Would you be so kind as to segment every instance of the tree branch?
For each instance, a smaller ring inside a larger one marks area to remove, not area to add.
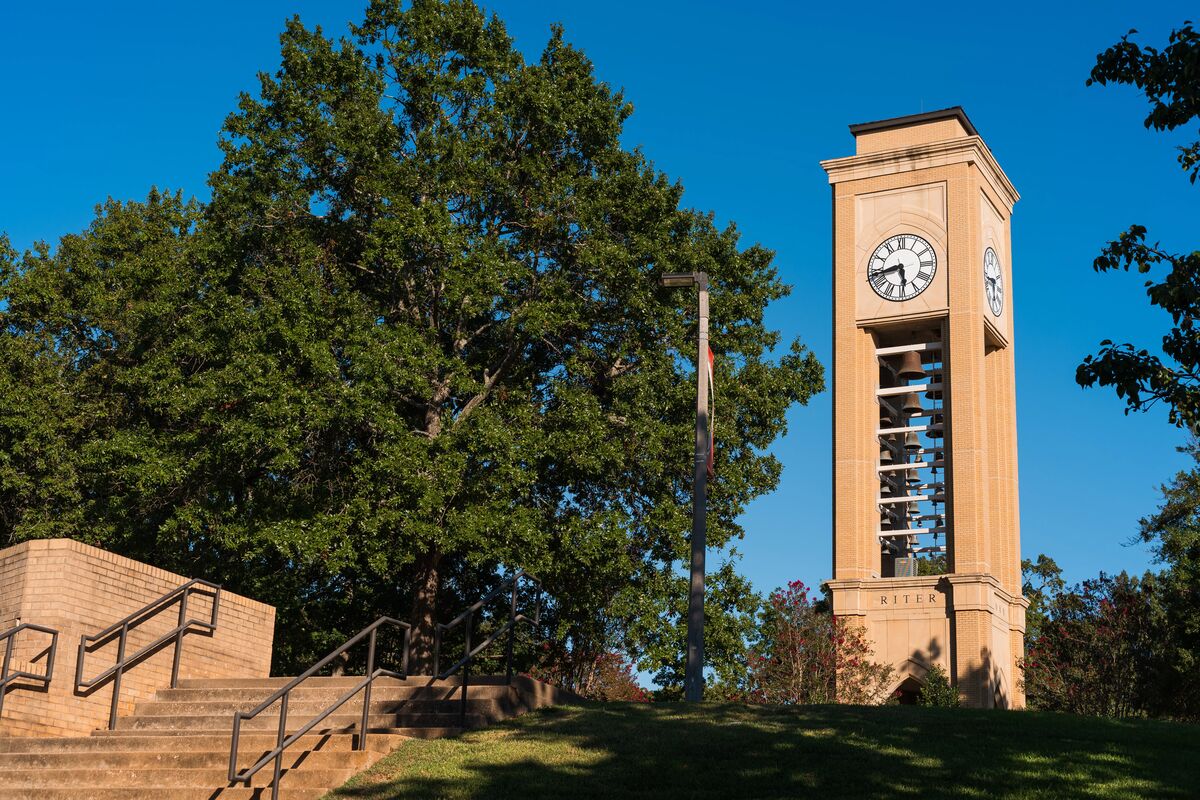
[[[483,389],[469,400],[456,417],[452,425],[452,430],[456,428],[470,416],[472,412],[486,400],[495,385],[505,372],[519,351],[519,345],[514,343],[505,354],[493,370],[484,372],[484,384]]]

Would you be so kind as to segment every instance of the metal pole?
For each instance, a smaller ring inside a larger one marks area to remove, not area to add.
[[[235,710],[233,723],[231,747],[228,774],[228,779],[231,784],[236,780],[237,772],[237,757],[239,749],[240,730],[242,714],[242,710]]]
[[[277,753],[274,763],[271,791],[271,800],[279,800],[279,786],[281,779],[283,751],[282,745],[286,735],[289,694],[285,693],[281,698],[280,713],[277,736]],[[250,780],[247,778],[246,785],[250,786]]]
[[[126,642],[128,630],[128,623],[124,623],[121,629],[116,660],[116,669],[113,682],[113,690],[110,710],[108,730],[115,730],[117,720],[119,699],[122,681],[125,657]]]
[[[510,615],[508,623],[509,627],[509,631],[506,649],[506,685],[511,685],[512,681],[515,631],[516,629],[518,578],[514,575],[511,596]]]
[[[695,702],[703,700],[705,559],[706,545],[707,465],[710,441],[708,430],[708,333],[709,311],[708,276],[700,272],[697,276],[699,296],[697,387],[693,501],[693,527],[691,547],[690,586],[687,634],[687,651],[684,688],[685,700]]]
[[[463,663],[461,683],[460,726],[465,729],[465,719],[467,711],[469,678],[469,672],[471,664],[472,640],[473,612],[470,612],[467,617],[465,627],[466,657]]]
[[[4,695],[7,689],[10,664],[16,633],[12,633],[6,640],[5,651],[2,668],[0,671],[0,713],[2,713],[4,700]]]
[[[178,689],[178,678],[180,665],[182,641],[187,617],[187,603],[189,591],[185,589],[181,597],[173,662],[170,687],[173,689]]]
[[[369,641],[367,667],[366,673],[367,679],[364,689],[363,704],[363,709],[361,718],[360,733],[356,750],[365,750],[366,741],[368,732],[372,683],[374,679],[376,639],[376,629],[373,629],[370,634]]]

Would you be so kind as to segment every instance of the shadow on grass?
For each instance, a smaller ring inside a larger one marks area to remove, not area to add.
[[[453,740],[407,743],[371,772],[329,796],[359,800],[450,798],[730,798],[874,798],[1195,797],[1200,790],[1192,771],[1198,755],[1195,726],[1148,722],[1125,722],[1045,714],[893,707],[875,708],[829,706],[788,709],[734,705],[610,704],[543,711]]]

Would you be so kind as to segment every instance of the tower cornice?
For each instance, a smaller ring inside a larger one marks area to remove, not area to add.
[[[1021,196],[1003,171],[982,138],[976,135],[956,138],[930,143],[819,161],[828,176],[829,183],[833,185],[841,183],[964,163],[975,164],[997,195],[1003,199],[1010,212]]]

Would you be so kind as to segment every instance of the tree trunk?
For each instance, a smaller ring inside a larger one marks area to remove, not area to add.
[[[437,622],[437,599],[440,582],[440,565],[443,555],[438,549],[434,548],[419,556],[416,563],[417,571],[412,611],[410,618],[412,626],[412,648],[409,672],[418,675],[432,675],[434,668],[433,652],[435,629]]]

